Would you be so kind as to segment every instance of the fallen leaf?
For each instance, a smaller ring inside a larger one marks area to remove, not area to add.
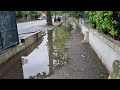
[[[76,70],[78,69],[73,69]]]
[[[69,74],[64,72],[65,75],[67,75]]]
[[[99,76],[96,76],[96,78],[99,78]]]
[[[69,74],[64,74],[67,75]]]
[[[84,69],[80,69],[83,71],[84,71]]]
[[[71,79],[66,77],[65,77],[65,79]]]
[[[84,57],[86,56],[82,55],[80,56]]]
[[[37,49],[39,49],[39,47],[34,48]]]
[[[104,77],[104,75],[101,75],[101,77]]]
[[[94,66],[91,66],[92,69]]]

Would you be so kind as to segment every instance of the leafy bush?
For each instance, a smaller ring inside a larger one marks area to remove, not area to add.
[[[118,24],[118,22],[114,19],[113,15],[113,11],[85,11],[85,14],[89,15],[88,23],[93,27],[95,28],[100,32],[111,35],[113,37],[119,36],[118,35],[118,31],[116,27]]]
[[[83,12],[84,11],[70,11],[67,13],[71,16],[76,17],[74,18],[79,18],[80,16]]]
[[[30,16],[33,18],[37,18],[41,15],[40,11],[16,11],[16,17],[18,18]]]

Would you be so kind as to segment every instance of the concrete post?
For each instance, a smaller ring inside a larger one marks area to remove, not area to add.
[[[89,43],[89,33],[90,32],[86,31],[84,37],[84,39],[80,42],[83,43]]]
[[[120,79],[120,60],[116,60],[113,62],[112,68],[111,75],[110,73],[109,79]]]

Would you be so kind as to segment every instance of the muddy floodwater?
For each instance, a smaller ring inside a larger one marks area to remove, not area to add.
[[[68,49],[63,46],[65,46],[64,43],[69,39],[72,29],[70,25],[69,24],[67,28],[65,28],[62,26],[55,28],[57,29],[45,31],[45,35],[38,41],[34,43],[24,50],[19,53],[15,56],[13,57],[5,63],[1,65],[0,66],[0,78],[3,79],[43,79],[48,77],[52,75],[55,71],[59,69],[63,66],[67,64],[69,61],[69,57],[67,53]]]

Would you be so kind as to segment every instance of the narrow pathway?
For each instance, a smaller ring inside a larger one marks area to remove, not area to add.
[[[72,24],[74,29],[71,34],[70,40],[65,44],[66,48],[68,48],[68,54],[70,59],[69,60],[68,64],[67,64],[61,68],[62,69],[56,71],[53,75],[46,79],[107,79],[108,77],[108,73],[106,69],[100,60],[97,55],[89,44],[85,44],[81,43],[81,40],[83,40],[83,34],[80,33],[80,30],[77,30],[76,25],[70,17],[68,21]]]

